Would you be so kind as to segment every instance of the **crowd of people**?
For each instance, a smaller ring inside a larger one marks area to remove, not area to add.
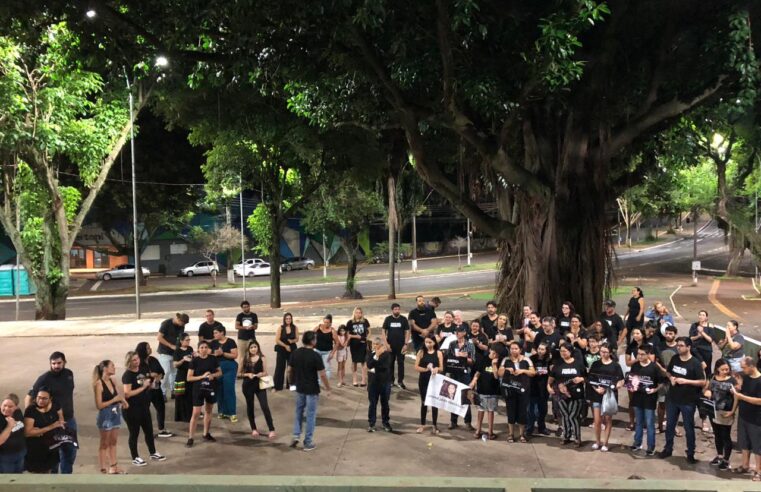
[[[285,313],[275,333],[274,374],[257,338],[258,318],[245,300],[235,321],[235,340],[208,309],[195,345],[185,329],[190,317],[180,312],[159,326],[155,357],[150,342],[142,342],[126,354],[120,385],[115,362],[103,359],[93,370],[92,383],[100,440],[98,459],[101,473],[124,474],[117,461],[117,443],[122,420],[126,423],[132,465],[146,466],[137,446],[141,431],[151,461],[167,460],[156,448],[155,439],[173,437],[166,427],[166,405],[173,400],[174,421],[187,423],[187,448],[194,447],[199,419],[204,441],[215,442],[211,429],[215,404],[218,418],[237,422],[237,382],[240,378],[252,438],[277,438],[267,391],[291,390],[295,395],[291,448],[316,449],[314,438],[320,393],[350,384],[368,391],[368,432],[376,432],[378,402],[381,407],[381,429],[392,433],[391,388],[405,389],[405,356],[413,356],[420,400],[419,433],[440,434],[438,408],[425,405],[432,376],[441,374],[466,387],[464,426],[476,439],[497,440],[495,415],[502,400],[507,412],[506,442],[523,442],[550,435],[549,423],[564,445],[583,447],[582,432],[589,419],[594,436],[590,449],[607,453],[620,393],[628,392],[628,431],[632,432],[630,451],[643,457],[671,457],[681,416],[687,463],[696,464],[696,412],[703,431],[713,433],[717,455],[709,464],[740,474],[751,473],[750,456],[755,455],[754,481],[761,481],[761,363],[745,355],[746,342],[736,321],[729,321],[722,338],[704,310],[682,337],[666,307],[658,302],[647,310],[641,289],[635,288],[624,315],[618,315],[615,302],[606,300],[603,313],[587,327],[571,302],[562,303],[558,316],[542,316],[527,305],[513,324],[490,300],[482,317],[465,322],[461,311],[447,311],[439,318],[440,299],[417,297],[415,306],[405,317],[396,303],[375,333],[360,307],[355,308],[349,321],[336,327],[328,313],[318,325],[300,334],[290,313]],[[23,414],[18,396],[9,393],[0,405],[0,473],[72,473],[78,447],[73,401],[74,379],[62,352],[54,352],[49,359],[51,369],[40,376],[25,396]],[[734,422],[742,462],[732,468],[730,460],[733,449],[732,428]],[[453,433],[460,427],[458,415],[451,412],[448,430]],[[261,432],[256,421],[256,402],[268,428]],[[656,435],[664,432],[663,448],[656,452]],[[351,383],[347,383],[346,368],[351,358]],[[155,412],[158,430],[155,434],[151,406]],[[723,356],[713,361],[715,347]],[[452,382],[442,392],[454,391]]]

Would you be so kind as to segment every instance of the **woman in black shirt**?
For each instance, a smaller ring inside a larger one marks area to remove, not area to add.
[[[353,386],[357,386],[357,382],[358,366],[360,366],[361,382],[361,386],[366,386],[368,377],[366,364],[367,350],[367,341],[370,331],[370,323],[364,316],[361,307],[355,307],[353,311],[352,319],[347,321],[346,326],[348,332],[349,342],[349,347],[352,359],[352,376]],[[325,374],[329,374],[328,370]]]
[[[149,450],[151,459],[158,461],[165,461],[165,457],[157,452],[155,447],[150,410],[149,390],[152,384],[153,380],[145,367],[141,367],[139,355],[135,352],[131,351],[126,354],[125,361],[127,368],[122,376],[123,392],[127,404],[124,409],[123,416],[129,431],[128,443],[134,466],[144,466],[148,463],[140,457],[137,450],[137,439],[142,428],[146,444]]]
[[[252,431],[251,435],[255,438],[260,436],[255,422],[254,401],[254,396],[258,399],[268,427],[269,431],[268,437],[270,440],[276,437],[274,426],[270,410],[268,404],[266,388],[264,389],[260,388],[260,382],[262,377],[267,376],[265,356],[261,353],[259,343],[253,340],[248,348],[248,352],[244,359],[242,391],[246,400],[247,410],[247,415]]]
[[[226,329],[221,325],[214,328],[213,332],[214,338],[210,345],[211,352],[218,360],[219,366],[222,371],[222,376],[219,380],[218,396],[217,401],[219,418],[229,418],[230,422],[235,423],[238,421],[236,407],[237,409],[235,385],[238,372],[238,350],[236,342],[232,338],[226,337]]]
[[[297,347],[296,342],[298,338],[298,330],[295,324],[293,324],[293,318],[291,313],[286,312],[283,316],[282,324],[278,327],[275,337],[276,366],[273,380],[274,384],[274,391],[280,391],[284,389],[287,364],[291,354]]]
[[[548,408],[548,401],[549,395],[547,391],[547,385],[549,368],[551,361],[550,353],[546,344],[542,343],[536,347],[536,353],[531,356],[531,360],[535,370],[535,376],[531,378],[529,396],[528,421],[526,427],[526,434],[529,438],[533,433],[535,423],[538,431],[541,435],[551,435],[546,426],[546,419]]]
[[[626,312],[624,317],[625,321],[625,327],[627,330],[627,342],[630,338],[631,332],[634,327],[643,327],[645,308],[644,294],[640,287],[634,287],[632,290],[632,296],[628,303]]]
[[[734,416],[727,417],[727,412],[731,412],[734,402],[732,388],[738,385],[737,380],[733,377],[729,363],[724,359],[719,359],[715,366],[712,379],[707,382],[704,397],[711,398],[715,406],[715,415],[711,420],[715,438],[716,456],[709,464],[718,466],[720,470],[728,470],[730,458],[733,447],[731,435],[731,430],[734,420]]]
[[[527,419],[529,401],[530,379],[536,374],[530,359],[522,354],[521,345],[517,342],[511,342],[509,349],[509,356],[503,359],[498,370],[498,376],[502,379],[501,384],[507,407],[508,433],[507,441],[512,443],[516,439],[514,430],[517,426],[519,440],[523,443],[528,442],[524,430]]]
[[[571,326],[571,319],[575,313],[574,306],[570,301],[565,301],[561,306],[561,313],[558,317],[557,322],[557,328],[559,332],[563,335],[570,330]]]
[[[550,395],[558,399],[558,407],[562,421],[564,436],[563,444],[569,444],[574,438],[578,448],[582,446],[581,435],[581,424],[580,420],[584,402],[584,386],[586,371],[583,361],[575,359],[572,355],[571,346],[567,343],[563,343],[560,348],[560,355],[561,359],[553,364],[548,380],[547,388]]]
[[[436,338],[430,333],[424,340],[424,348],[419,351],[416,356],[415,371],[419,373],[419,379],[418,384],[421,401],[420,414],[420,427],[415,431],[419,434],[425,430],[428,407],[424,404],[431,376],[435,374],[444,372],[444,360],[442,352],[437,349]],[[439,433],[437,426],[438,408],[432,406],[432,426],[431,433],[435,435]]]
[[[24,460],[26,453],[26,442],[24,434],[24,417],[18,407],[19,399],[17,395],[13,394],[7,394],[0,403],[0,473],[4,474],[9,473],[22,473],[24,469]]]
[[[136,346],[135,351],[140,358],[141,372],[149,374],[152,379],[152,384],[148,392],[150,402],[156,410],[157,422],[159,430],[157,437],[171,437],[174,435],[165,429],[165,412],[166,408],[164,396],[161,387],[161,382],[165,376],[164,369],[156,358],[152,356],[152,350],[148,342],[141,342]]]
[[[24,415],[25,436],[27,441],[27,451],[25,467],[28,472],[47,474],[58,468],[59,460],[59,450],[55,448],[51,450],[50,445],[53,441],[53,436],[65,428],[63,413],[61,407],[51,399],[51,395],[47,388],[40,388],[35,396],[34,404],[26,408]]]
[[[189,422],[192,415],[192,395],[191,386],[187,381],[187,376],[189,365],[193,355],[193,349],[190,345],[190,337],[185,331],[180,338],[180,343],[174,355],[174,360],[173,364],[177,371],[176,375],[174,392],[175,394],[175,411],[174,422]]]
[[[500,314],[497,319],[497,322],[495,326],[496,333],[495,337],[495,341],[499,342],[503,344],[507,347],[513,341],[514,337],[512,328],[508,324],[508,318],[506,314]]]
[[[612,428],[613,415],[601,415],[602,400],[607,391],[612,391],[614,397],[618,400],[618,390],[623,384],[623,372],[618,362],[612,359],[610,347],[606,344],[602,344],[599,349],[600,359],[591,365],[588,375],[588,397],[593,410],[596,443],[591,447],[595,450],[599,449],[604,452],[608,452],[608,444]],[[604,441],[601,438],[603,425],[605,429]]]

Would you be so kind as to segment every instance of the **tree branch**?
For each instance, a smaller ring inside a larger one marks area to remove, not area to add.
[[[703,102],[715,94],[723,85],[726,75],[721,75],[714,86],[710,87],[689,101],[684,102],[677,98],[657,106],[639,118],[637,118],[624,127],[615,132],[608,142],[601,143],[604,157],[609,158],[628,145],[643,133],[662,122],[670,118],[676,117]]]

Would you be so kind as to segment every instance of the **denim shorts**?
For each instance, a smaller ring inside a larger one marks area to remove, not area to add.
[[[99,411],[96,420],[96,425],[99,430],[108,431],[121,428],[121,415],[122,417],[121,406],[118,404],[114,404],[100,410]]]
[[[591,408],[595,409],[596,408],[601,408],[603,403],[594,401],[592,402],[591,403]]]

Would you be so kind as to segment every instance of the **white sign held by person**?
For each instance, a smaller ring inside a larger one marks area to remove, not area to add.
[[[458,415],[464,417],[470,404],[466,397],[469,387],[452,379],[439,374],[435,374],[431,376],[426,395],[425,401],[425,405],[435,407]]]

